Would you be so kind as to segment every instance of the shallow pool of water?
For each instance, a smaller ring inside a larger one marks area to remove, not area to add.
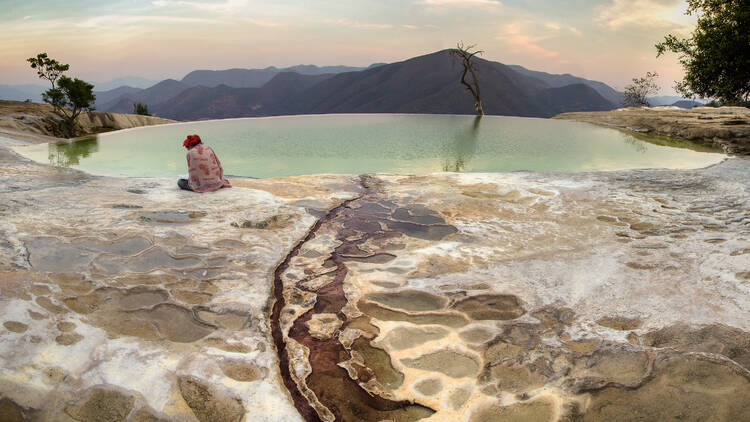
[[[544,119],[492,116],[414,115],[371,114],[367,115],[324,115],[218,120],[145,127],[103,134],[73,142],[17,147],[19,152],[38,161],[77,168],[94,174],[124,176],[174,177],[187,173],[184,149],[181,144],[186,135],[196,133],[217,152],[227,175],[266,177],[326,173],[360,173],[382,172],[422,174],[441,171],[498,172],[522,170],[571,172],[639,168],[699,168],[716,163],[725,157],[718,149],[638,135],[585,123]]]

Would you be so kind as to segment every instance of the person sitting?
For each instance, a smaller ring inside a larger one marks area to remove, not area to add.
[[[223,175],[223,169],[219,160],[212,149],[208,146],[203,144],[200,137],[195,134],[190,136],[189,134],[182,144],[187,150],[188,179],[179,179],[178,182],[180,189],[193,191],[201,193],[213,191],[223,188],[230,188],[231,184]]]

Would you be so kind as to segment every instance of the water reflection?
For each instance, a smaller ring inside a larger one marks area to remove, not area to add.
[[[626,131],[622,131],[625,135],[627,143],[635,148],[639,152],[646,152],[647,148],[643,143],[666,147],[687,149],[698,152],[715,153],[723,153],[723,148],[710,143],[703,143],[691,140],[662,136],[658,135],[634,132]]]
[[[467,170],[468,163],[475,153],[477,145],[479,128],[482,116],[476,116],[473,121],[470,127],[465,130],[459,131],[456,135],[453,144],[453,149],[451,157],[446,159],[442,170],[448,172],[461,172]]]
[[[631,134],[626,133],[624,141],[636,151],[636,152],[644,154],[647,152],[647,148],[646,144]]]
[[[48,156],[50,164],[54,166],[67,167],[80,164],[80,159],[87,157],[99,150],[98,140],[97,136],[91,136],[76,140],[72,142],[68,142],[50,143]]]
[[[226,174],[262,177],[290,176],[325,173],[355,174],[373,172],[423,174],[439,171],[476,172],[541,171],[568,172],[662,167],[677,168],[698,168],[717,163],[725,157],[721,154],[705,154],[694,151],[719,152],[706,147],[697,147],[686,142],[660,145],[660,138],[638,134],[625,136],[621,131],[589,124],[545,119],[525,119],[497,116],[485,116],[480,119],[470,116],[416,115],[378,115],[333,115],[282,117],[270,119],[246,119],[189,123],[141,128],[136,130],[110,133],[68,144],[22,146],[17,151],[36,160],[61,166],[71,166],[97,175],[171,177],[184,173],[184,153],[175,148],[172,140],[188,133],[202,133],[221,157]],[[645,141],[646,152],[636,150],[635,144],[627,144],[626,139]]]

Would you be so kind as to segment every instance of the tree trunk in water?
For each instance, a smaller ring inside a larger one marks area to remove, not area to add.
[[[464,59],[463,63],[464,69],[461,80],[461,82],[471,93],[474,98],[475,104],[475,110],[478,116],[484,115],[484,113],[480,94],[478,81],[476,75],[472,66],[469,62],[469,59]],[[466,74],[470,71],[472,76],[473,82],[473,86],[466,81],[465,78]]]
[[[483,116],[484,112],[481,98],[479,85],[475,70],[471,61],[474,55],[482,53],[480,50],[472,53],[468,52],[474,46],[467,47],[465,50],[462,43],[460,43],[455,50],[452,51],[452,55],[462,58],[463,71],[460,82],[471,92],[475,102],[475,110],[478,116]],[[466,76],[469,71],[471,74],[473,83],[471,84],[466,81]]]

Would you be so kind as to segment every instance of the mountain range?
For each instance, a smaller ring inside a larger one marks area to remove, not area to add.
[[[313,75],[332,74],[357,71],[367,69],[362,67],[336,66],[299,65],[280,69],[272,66],[262,69],[239,69],[217,70],[200,70],[192,71],[180,81],[191,86],[198,86],[215,87],[221,85],[243,88],[250,88],[261,87],[272,79],[276,75],[283,72],[293,72],[305,75]],[[369,67],[376,67],[383,64],[374,64]]]
[[[519,65],[509,65],[510,68],[519,73],[541,80],[553,88],[560,88],[568,85],[582,83],[587,85],[596,90],[599,94],[612,103],[616,105],[622,104],[624,95],[603,82],[585,79],[568,74],[550,74],[545,72],[529,70]]]
[[[19,101],[31,100],[35,102],[42,102],[41,94],[50,88],[49,84],[45,85],[39,84],[0,85],[0,99]],[[127,76],[101,82],[94,82],[95,88],[99,92],[111,90],[125,86],[144,89],[154,85],[159,81],[140,77],[131,76]]]
[[[391,64],[377,63],[367,67],[301,65],[284,68],[270,67],[258,69],[198,70],[188,73],[182,80],[166,79],[146,88],[135,86],[120,86],[113,89],[96,91],[96,110],[109,112],[132,113],[134,102],[146,104],[154,115],[179,120],[191,120],[295,114],[357,113],[405,113],[474,114],[473,98],[459,82],[462,67],[450,54],[450,50],[443,50]],[[608,110],[618,107],[622,99],[622,93],[601,82],[585,79],[568,74],[560,75],[531,70],[518,66],[474,58],[486,114],[537,117],[549,117],[563,112]],[[42,86],[0,86],[0,99],[7,93],[22,96]],[[130,77],[142,86],[146,80]]]
[[[233,69],[221,71],[194,71],[181,80],[166,80],[146,89],[124,87],[97,93],[97,110],[113,112],[131,112],[134,102],[147,103],[151,112],[158,116],[179,120],[189,120],[293,114],[358,113],[407,113],[474,114],[473,98],[459,82],[462,67],[451,57],[449,49],[391,64],[376,64],[366,68],[298,66],[282,69],[271,67],[263,69]],[[605,96],[616,99],[618,92],[602,83],[568,75],[553,75],[477,58],[476,63],[485,112],[489,114],[536,117],[549,117],[562,112],[608,110],[616,107],[616,103]]]

